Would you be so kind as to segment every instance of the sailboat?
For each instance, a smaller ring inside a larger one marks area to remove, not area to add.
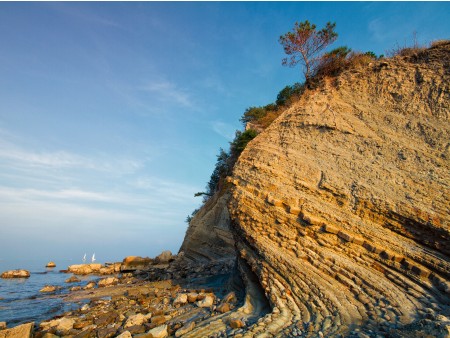
[[[92,257],[91,262],[94,263],[96,259],[95,258],[95,252]]]
[[[85,252],[83,259],[83,263],[87,262],[86,261],[86,254]]]

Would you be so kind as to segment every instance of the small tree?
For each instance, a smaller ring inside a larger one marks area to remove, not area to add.
[[[316,26],[308,21],[300,22],[301,23],[296,22],[293,31],[279,37],[279,41],[282,45],[286,54],[291,57],[287,57],[282,60],[282,64],[292,67],[300,63],[304,66],[304,72],[305,80],[308,81],[314,74],[318,63],[321,57],[320,52],[336,40],[338,35],[334,30],[336,24],[328,22],[323,30],[317,31]]]

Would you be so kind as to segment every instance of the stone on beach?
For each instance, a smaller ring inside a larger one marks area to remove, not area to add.
[[[167,325],[162,325],[149,330],[148,333],[149,337],[154,338],[164,338],[168,336]]]
[[[51,261],[47,263],[46,267],[48,268],[52,268],[56,267],[56,264],[52,261]]]
[[[188,298],[187,294],[178,294],[173,303],[174,306],[179,305],[183,305],[187,303],[188,302]]]
[[[85,275],[90,274],[95,272],[99,272],[103,265],[99,264],[95,263],[96,264],[82,264],[72,265],[68,267],[68,272],[70,272],[77,275]]]
[[[173,260],[173,256],[171,252],[172,251],[166,250],[168,251],[164,251],[154,259],[158,263],[168,263],[172,258]]]
[[[106,277],[108,278],[101,279],[98,283],[98,287],[105,287],[115,285],[119,282],[118,278],[114,277]]]
[[[214,297],[213,296],[208,294],[201,300],[196,302],[197,306],[202,308],[206,307],[210,307],[212,306],[214,301]]]
[[[30,276],[30,272],[26,270],[22,269],[19,269],[15,270],[9,270],[2,273],[0,277],[3,278],[7,279],[10,278],[29,278]]]
[[[32,331],[34,327],[34,322],[29,322],[31,323],[26,323],[9,329],[1,330],[0,333],[0,338],[28,338],[32,337]]]

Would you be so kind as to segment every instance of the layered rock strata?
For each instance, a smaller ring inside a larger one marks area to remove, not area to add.
[[[356,328],[368,332],[399,330],[430,315],[449,314],[450,294],[450,231],[450,165],[449,121],[450,103],[450,43],[442,43],[437,47],[347,71],[318,90],[308,92],[248,145],[240,157],[229,180],[233,185],[229,208],[239,256],[247,262],[258,277],[273,308],[263,325],[251,326],[245,336],[289,336],[299,331],[306,335],[320,334],[325,336],[348,335]]]
[[[183,243],[180,250],[187,261],[203,262],[207,261],[228,260],[233,260],[236,256],[234,246],[234,241],[230,226],[230,219],[227,206],[230,194],[226,192],[221,194],[219,193],[214,196],[195,214],[190,223]]]

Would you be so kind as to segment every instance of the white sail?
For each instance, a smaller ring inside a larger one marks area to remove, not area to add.
[[[83,263],[87,262],[86,261],[86,254],[85,252],[83,259]]]
[[[95,258],[95,253],[94,253],[91,260],[93,264],[93,261],[94,263],[96,259]]]

